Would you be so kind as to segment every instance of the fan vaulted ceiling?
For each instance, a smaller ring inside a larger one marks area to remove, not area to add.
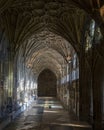
[[[22,44],[21,49],[22,51],[22,48],[25,48],[23,54],[23,55],[25,58],[25,62],[28,68],[34,69],[33,70],[35,74],[39,74],[40,72],[46,68],[50,69],[51,70],[58,76],[62,71],[64,63],[67,63],[67,57],[70,56],[73,49],[69,42],[65,40],[65,39],[58,35],[53,33],[46,29],[38,33],[32,35],[31,38],[30,38]]]
[[[35,72],[39,73],[41,71],[45,68],[49,68],[55,72],[59,73],[62,68],[63,63],[65,63],[67,59],[67,58],[71,53],[72,48],[71,45],[73,46],[77,53],[79,53],[81,41],[81,37],[85,20],[85,19],[88,14],[93,18],[101,25],[104,23],[104,2],[101,0],[0,0],[0,21],[1,29],[5,30],[5,32],[13,49],[13,50],[18,51],[22,47],[27,66],[33,69],[35,68]]]

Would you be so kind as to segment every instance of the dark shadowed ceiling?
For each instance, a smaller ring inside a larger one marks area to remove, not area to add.
[[[35,73],[40,73],[43,69],[48,68],[55,72],[56,74],[60,73],[60,70],[62,70],[62,66],[66,63],[67,63],[67,57],[71,55],[72,47],[73,45],[73,47],[78,54],[80,50],[80,49],[82,33],[85,20],[88,15],[96,20],[101,26],[104,25],[104,1],[102,0],[0,0],[0,24],[1,28],[6,34],[12,47],[16,52],[21,48],[22,48],[25,59],[26,65],[32,69],[33,69]]]

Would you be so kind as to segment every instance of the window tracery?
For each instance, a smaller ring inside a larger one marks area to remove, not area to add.
[[[87,25],[87,28],[85,32],[85,51],[87,51],[91,49],[93,45],[98,44],[99,44],[103,36],[102,36],[100,28],[96,22],[92,19],[90,22],[91,23]]]

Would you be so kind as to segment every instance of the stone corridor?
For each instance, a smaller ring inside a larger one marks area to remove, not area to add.
[[[48,97],[41,98],[37,98],[39,99],[33,101],[31,105],[27,107],[27,109],[22,113],[5,128],[2,130],[92,130],[90,125],[88,123],[84,122],[80,122],[71,112],[69,113],[65,110],[59,101],[54,98]]]

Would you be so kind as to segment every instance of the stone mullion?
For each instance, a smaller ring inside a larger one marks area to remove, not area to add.
[[[14,67],[13,68],[14,72],[13,77],[14,77],[13,82],[13,98],[15,104],[17,100],[17,86],[18,88],[17,80],[18,82],[17,75],[17,63],[18,61],[16,56],[15,55],[14,62]]]

